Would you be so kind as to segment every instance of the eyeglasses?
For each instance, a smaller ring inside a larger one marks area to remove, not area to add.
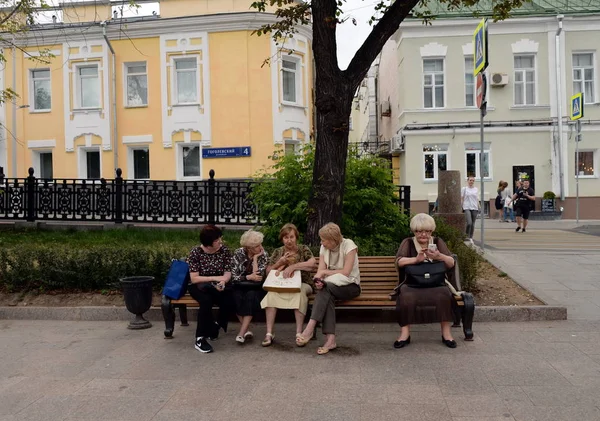
[[[434,231],[428,230],[417,230],[416,229],[415,234],[419,235],[420,234],[426,234],[428,235],[432,233]]]

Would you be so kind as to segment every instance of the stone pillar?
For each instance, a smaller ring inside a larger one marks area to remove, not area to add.
[[[465,217],[462,209],[461,194],[461,178],[460,171],[457,170],[439,171],[438,186],[438,211],[437,216],[445,220],[445,222],[462,232],[465,230]]]

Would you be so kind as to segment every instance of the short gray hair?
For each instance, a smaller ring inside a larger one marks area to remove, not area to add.
[[[419,213],[414,216],[411,220],[410,224],[410,228],[413,233],[417,231],[435,231],[436,227],[435,221],[430,215],[423,213]]]
[[[249,230],[243,233],[240,239],[240,244],[242,247],[249,248],[255,247],[261,245],[263,241],[264,235],[260,232],[252,230]]]

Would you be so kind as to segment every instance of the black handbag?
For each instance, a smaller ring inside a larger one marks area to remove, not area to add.
[[[246,280],[239,280],[241,281],[237,281],[233,282],[233,285],[234,289],[243,290],[241,291],[258,290],[262,290],[262,288],[263,282],[257,282]]]
[[[425,261],[420,263],[406,266],[405,268],[406,280],[407,285],[414,288],[430,288],[442,286],[445,286],[446,272],[447,270],[444,263],[440,261],[432,262]]]

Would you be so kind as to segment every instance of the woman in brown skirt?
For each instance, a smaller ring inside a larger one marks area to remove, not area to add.
[[[428,288],[414,288],[404,284],[400,288],[396,306],[396,310],[401,328],[399,339],[393,343],[395,348],[402,348],[410,343],[410,325],[415,324],[422,324],[439,322],[441,324],[442,342],[450,348],[457,348],[451,333],[451,324],[453,320],[453,308],[455,301],[450,290],[447,286],[443,286]],[[453,269],[455,262],[443,239],[432,237],[432,234],[436,227],[434,219],[427,214],[421,213],[414,216],[411,220],[410,227],[415,237],[407,238],[402,242],[396,255],[396,260],[401,280],[405,280],[405,267],[411,265],[420,263],[426,260],[443,262],[447,270],[446,274],[447,278],[452,277],[454,273]],[[428,247],[434,243],[437,247]]]

